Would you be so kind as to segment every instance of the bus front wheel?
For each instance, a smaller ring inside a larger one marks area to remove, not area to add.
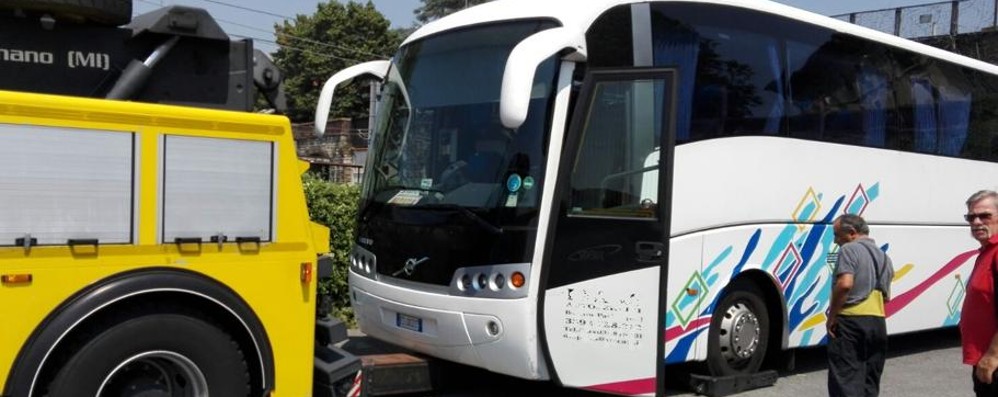
[[[711,374],[715,376],[723,376],[756,373],[760,368],[766,353],[770,331],[768,314],[759,289],[752,282],[738,282],[731,287],[716,307],[712,316],[709,332],[707,364]]]
[[[245,357],[234,340],[217,326],[193,316],[179,313],[152,313],[130,318],[124,318],[75,346],[68,360],[55,375],[49,386],[48,397],[83,396],[244,396],[250,393],[249,376]]]

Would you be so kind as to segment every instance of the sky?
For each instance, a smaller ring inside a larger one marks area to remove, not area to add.
[[[139,14],[151,11],[163,6],[176,4],[204,8],[217,20],[222,28],[231,36],[253,38],[255,47],[271,53],[277,48],[274,44],[273,25],[282,21],[286,17],[293,17],[298,14],[313,14],[319,1],[314,0],[133,0],[133,13]],[[832,15],[938,2],[937,0],[779,0],[779,2],[821,14]],[[377,9],[391,21],[394,28],[412,27],[415,21],[413,10],[422,4],[420,0],[371,0]]]

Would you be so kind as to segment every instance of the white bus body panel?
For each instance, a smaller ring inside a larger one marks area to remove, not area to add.
[[[643,394],[649,390],[654,395],[655,368],[658,334],[659,268],[647,268],[560,287],[548,290],[545,297],[545,322],[546,338],[554,366],[559,369],[559,379],[563,385],[601,391],[625,391],[629,394]],[[594,371],[593,361],[598,361],[600,370]]]
[[[825,337],[824,312],[828,305],[833,257],[837,249],[828,222],[846,212],[863,215],[872,225],[871,236],[891,255],[897,272],[892,286],[893,300],[886,305],[889,332],[893,334],[956,325],[967,279],[978,247],[960,220],[966,197],[977,190],[996,187],[971,176],[998,173],[998,164],[783,138],[739,137],[704,141],[676,147],[671,234],[682,236],[671,241],[666,320],[666,362],[705,360],[707,330],[714,305],[733,276],[752,269],[761,269],[770,276],[786,303],[787,347],[810,346],[822,343]],[[687,289],[702,291],[697,297],[685,296]],[[772,320],[783,313],[769,314]],[[789,218],[800,223],[784,223]]]

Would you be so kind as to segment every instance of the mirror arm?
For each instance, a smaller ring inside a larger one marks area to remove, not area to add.
[[[517,129],[526,119],[533,86],[533,82],[537,67],[546,59],[567,50],[563,58],[575,62],[584,62],[587,57],[584,32],[579,32],[563,27],[559,27],[542,31],[534,34],[520,42],[511,52],[505,66],[501,89],[500,110],[500,116],[503,126],[510,129]]]
[[[386,60],[379,60],[362,63],[344,69],[336,73],[325,82],[318,99],[315,114],[315,133],[320,137],[324,134],[332,104],[336,87],[341,84],[349,81],[356,77],[363,75],[371,75],[383,81],[386,75],[390,65],[390,61]]]

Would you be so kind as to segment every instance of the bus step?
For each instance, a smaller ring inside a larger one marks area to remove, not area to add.
[[[777,370],[768,370],[753,374],[745,375],[736,375],[717,377],[693,374],[690,375],[690,386],[696,394],[712,397],[721,397],[753,389],[772,386],[776,383],[778,376]]]
[[[361,388],[364,396],[381,396],[432,391],[433,387],[430,364],[426,359],[403,353],[395,353],[393,354],[378,354],[361,356],[363,371],[363,382]]]

